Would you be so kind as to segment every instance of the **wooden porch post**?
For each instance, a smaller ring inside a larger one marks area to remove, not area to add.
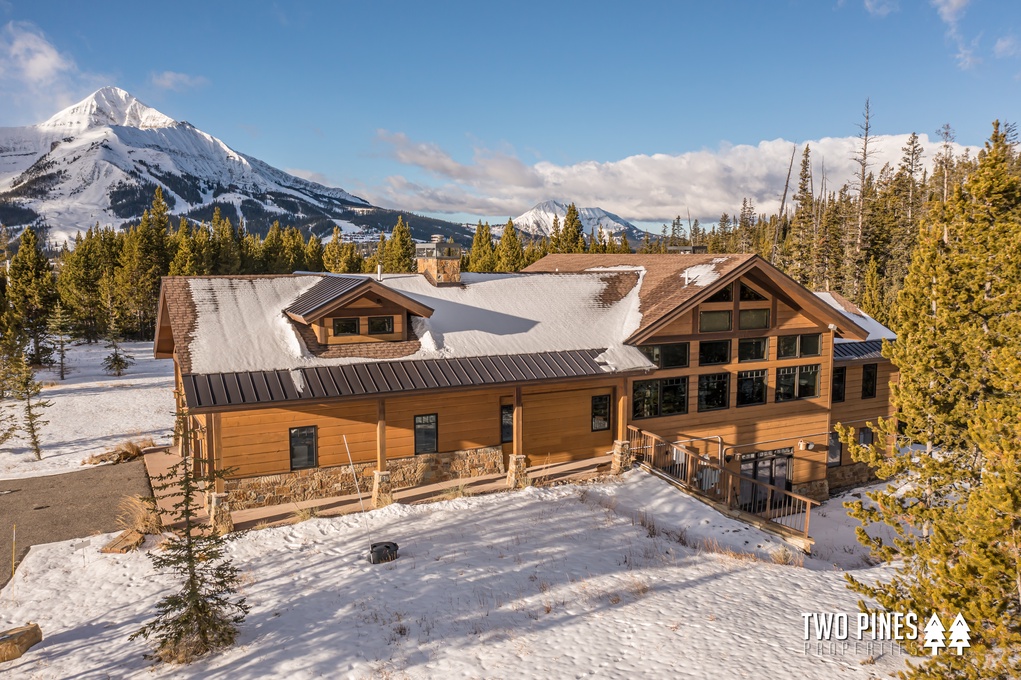
[[[384,398],[377,401],[377,470],[381,472],[387,470],[386,453],[386,425],[385,402]]]
[[[523,400],[521,386],[515,388],[514,396],[513,419],[513,432],[512,441],[513,455],[524,455],[523,446],[523,421],[522,404]]]
[[[626,440],[629,438],[627,429],[628,421],[628,404],[627,381],[626,377],[616,389],[617,403],[617,430],[616,439],[621,440]]]

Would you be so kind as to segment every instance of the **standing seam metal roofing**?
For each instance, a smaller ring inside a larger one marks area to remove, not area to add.
[[[368,281],[368,277],[356,276],[323,275],[322,279],[296,298],[292,304],[287,307],[285,311],[303,317],[362,284]]]
[[[882,340],[869,340],[867,341],[834,343],[834,361],[845,361],[859,359],[883,359],[881,352],[882,346]]]
[[[514,355],[369,363],[298,368],[304,383],[303,389],[299,393],[290,370],[205,374],[189,374],[182,377],[188,407],[198,409],[392,393],[433,388],[466,387],[562,378],[608,375],[596,358],[606,350],[593,349]]]

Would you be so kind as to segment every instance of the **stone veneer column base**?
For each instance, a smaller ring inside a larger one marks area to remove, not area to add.
[[[613,447],[611,469],[611,475],[619,475],[631,469],[634,462],[634,458],[630,450],[629,440],[614,440]]]
[[[228,500],[228,494],[224,493],[214,493],[210,495],[209,516],[209,524],[217,534],[224,535],[234,531],[234,525]]]
[[[393,492],[389,471],[377,471],[373,472],[372,504],[374,508],[381,508],[394,503]]]
[[[527,457],[523,455],[510,455],[507,476],[507,486],[512,489],[517,488],[524,488],[527,484]]]
[[[833,493],[878,481],[874,469],[864,462],[850,464],[828,468],[827,473],[830,493]]]

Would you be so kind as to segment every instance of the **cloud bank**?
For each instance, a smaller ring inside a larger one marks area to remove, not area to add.
[[[150,76],[150,80],[153,85],[161,89],[175,91],[181,91],[201,87],[208,84],[208,79],[202,76],[197,76],[171,71],[164,71],[160,73],[155,73]]]
[[[753,201],[758,212],[778,212],[792,152],[796,150],[790,192],[795,190],[804,143],[810,146],[815,191],[819,191],[825,175],[826,186],[835,190],[853,178],[855,167],[853,157],[860,141],[855,137],[831,137],[797,144],[783,139],[763,141],[756,145],[722,145],[719,149],[672,154],[637,155],[614,161],[587,161],[563,166],[543,161],[530,166],[510,154],[477,149],[470,164],[458,162],[436,144],[411,140],[402,133],[379,131],[378,136],[392,158],[426,176],[418,182],[401,175],[389,176],[385,185],[369,192],[372,203],[422,212],[512,216],[521,214],[540,201],[559,197],[584,206],[598,206],[632,221],[663,222],[688,212],[702,221],[715,221],[723,213],[735,214],[745,197]],[[897,166],[909,134],[876,136],[870,143],[875,152],[871,168],[877,174],[885,163]],[[938,151],[938,142],[920,134],[927,168]],[[966,147],[955,145],[955,153],[962,153]]]

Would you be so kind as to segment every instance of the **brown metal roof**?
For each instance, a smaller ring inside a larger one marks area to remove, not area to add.
[[[842,342],[834,343],[834,361],[866,360],[871,359],[882,360],[882,340],[869,340],[860,342]]]
[[[207,374],[188,374],[183,376],[184,393],[189,408],[198,409],[375,395],[424,389],[466,387],[562,378],[606,375],[596,358],[605,350],[595,349],[515,355],[353,364],[296,369],[305,385],[299,392],[289,370]]]
[[[303,317],[328,304],[338,297],[369,281],[368,277],[356,276],[322,275],[322,279],[297,298],[285,311],[298,316]]]

